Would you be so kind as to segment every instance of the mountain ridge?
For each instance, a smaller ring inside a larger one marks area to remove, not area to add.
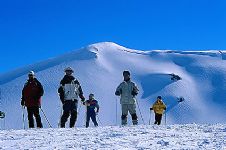
[[[64,68],[69,66],[73,68],[75,77],[80,81],[86,98],[90,93],[94,93],[101,106],[99,117],[101,118],[104,125],[114,125],[120,122],[119,98],[114,95],[115,89],[122,80],[122,74],[123,70],[130,70],[132,79],[138,86],[140,90],[137,100],[141,108],[141,114],[137,108],[138,117],[141,118],[143,113],[145,124],[150,116],[149,109],[154,102],[157,96],[161,95],[167,106],[167,122],[171,124],[177,123],[181,124],[186,123],[222,123],[226,122],[226,118],[222,114],[226,113],[226,103],[223,98],[226,97],[226,63],[223,58],[225,51],[220,56],[218,51],[188,53],[184,52],[153,51],[142,51],[134,50],[123,47],[111,42],[105,42],[90,45],[58,57],[18,69],[17,71],[12,71],[0,76],[1,82],[0,86],[1,96],[1,103],[0,107],[6,114],[6,124],[7,128],[21,128],[21,111],[20,105],[21,91],[26,80],[28,71],[33,69],[36,73],[36,76],[44,86],[45,93],[43,97],[42,106],[43,110],[47,110],[46,114],[52,124],[56,127],[61,111],[62,106],[57,93],[57,89],[60,81],[64,75]],[[77,126],[83,126],[84,122],[85,110],[84,106],[79,106],[80,115],[77,122]],[[172,74],[179,76],[182,80],[172,80]],[[186,100],[179,104],[176,99],[182,97]],[[138,122],[142,125],[142,119]],[[116,105],[118,109],[116,113]],[[222,99],[217,98],[222,96]]]

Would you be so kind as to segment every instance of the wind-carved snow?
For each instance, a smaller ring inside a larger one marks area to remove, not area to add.
[[[111,150],[116,149],[168,149],[177,149],[222,149],[222,150],[226,148],[226,125],[222,125],[218,124],[214,125],[206,125],[188,124],[186,125],[150,126],[144,126],[144,125],[124,127],[113,126],[92,128],[85,128],[63,129],[40,129],[20,130],[16,130],[0,131],[0,149],[47,149],[45,150],[54,149],[107,149]]]
[[[155,102],[157,95],[161,95],[167,106],[167,124],[204,123],[225,123],[226,103],[225,99],[226,95],[226,72],[225,51],[179,51],[165,50],[141,51],[126,48],[110,42],[104,42],[91,45],[78,50],[73,51],[64,55],[14,70],[0,75],[1,103],[0,109],[6,113],[5,121],[1,120],[1,129],[22,129],[23,125],[22,116],[23,112],[26,118],[26,110],[23,110],[20,105],[21,91],[26,80],[28,70],[35,70],[36,76],[44,86],[45,93],[42,99],[42,107],[49,121],[53,127],[57,128],[62,110],[62,106],[57,91],[60,81],[64,75],[64,68],[71,66],[75,71],[74,75],[80,82],[84,92],[86,99],[90,93],[94,93],[96,98],[99,102],[100,106],[99,118],[102,122],[102,126],[119,125],[121,114],[119,100],[114,94],[116,87],[123,81],[122,74],[123,70],[130,70],[132,79],[138,86],[140,90],[137,99],[141,113],[137,110],[139,120],[139,124],[144,124],[148,124],[151,115],[151,123],[153,123],[153,113],[150,114],[149,108]],[[78,119],[76,123],[76,127],[83,127],[85,123],[85,107],[80,104]],[[45,128],[49,127],[41,111],[42,119]],[[172,74],[178,75],[182,80],[172,80]],[[185,101],[178,103],[178,97],[183,97]],[[131,124],[131,118],[128,116],[129,124]],[[141,118],[141,114],[144,119],[144,123]],[[27,129],[27,120],[25,120],[26,127]]]

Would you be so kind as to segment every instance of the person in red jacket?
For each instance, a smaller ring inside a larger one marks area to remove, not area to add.
[[[35,116],[36,122],[38,128],[42,128],[43,126],[41,120],[40,114],[39,113],[39,109],[41,106],[41,96],[43,96],[44,92],[43,87],[39,81],[35,78],[35,75],[33,71],[30,71],[28,75],[28,79],[23,88],[22,93],[21,104],[24,108],[25,105],[27,107],[29,126],[29,128],[34,128],[34,120],[33,116]]]

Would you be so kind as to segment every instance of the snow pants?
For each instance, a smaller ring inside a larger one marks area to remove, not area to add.
[[[66,123],[69,116],[71,115],[70,120],[70,128],[73,128],[77,119],[77,109],[78,101],[67,100],[63,105],[63,116],[62,114],[60,124],[61,128],[65,128],[65,123]]]
[[[34,120],[33,115],[35,117],[37,126],[38,128],[42,128],[43,126],[41,120],[41,118],[39,112],[39,106],[33,106],[31,107],[27,107],[28,119],[29,124],[29,128],[34,128]]]
[[[123,125],[127,125],[127,118],[128,112],[129,112],[132,118],[132,121],[133,125],[137,125],[138,123],[138,118],[136,112],[136,105],[134,104],[121,104],[122,113],[121,120],[121,124]]]
[[[90,118],[91,118],[94,124],[94,126],[98,126],[98,124],[96,120],[96,114],[94,109],[87,109],[86,122],[86,128],[90,127],[89,126],[89,124]]]
[[[161,123],[162,118],[162,114],[159,114],[155,113],[155,123],[154,124],[160,125]]]

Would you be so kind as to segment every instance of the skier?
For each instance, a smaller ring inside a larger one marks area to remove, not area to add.
[[[36,77],[35,79],[35,75],[34,71],[30,71],[28,74],[28,79],[23,88],[22,93],[21,104],[24,108],[25,105],[27,107],[29,126],[29,128],[34,128],[34,120],[33,116],[35,116],[36,120],[36,123],[38,128],[42,128],[43,126],[41,120],[40,114],[39,113],[39,109],[41,106],[41,96],[43,96],[44,92],[43,87],[39,81],[38,81]]]
[[[130,76],[130,72],[128,71],[123,71],[123,74],[124,80],[117,88],[115,94],[117,96],[121,96],[120,101],[122,111],[121,120],[121,124],[123,125],[127,125],[127,120],[128,110],[132,117],[132,121],[133,125],[137,125],[138,123],[138,118],[136,112],[136,101],[135,97],[138,93],[139,90],[138,89],[135,83],[131,81]]]
[[[65,71],[65,75],[61,81],[60,84],[61,84],[58,90],[58,91],[60,98],[61,101],[63,105],[63,115],[61,116],[60,125],[61,128],[65,128],[65,124],[69,116],[70,115],[71,115],[70,120],[70,128],[73,128],[77,119],[77,110],[79,97],[80,97],[82,102],[86,101],[85,100],[82,89],[78,80],[72,75],[74,71],[73,70],[71,67],[67,67],[64,71]]]
[[[94,124],[94,126],[98,126],[98,124],[96,120],[96,115],[97,115],[99,111],[99,107],[98,102],[96,99],[95,101],[94,94],[90,94],[89,96],[89,100],[86,101],[85,104],[87,108],[86,121],[86,128],[90,127],[89,126],[89,124],[90,118],[91,118]],[[95,113],[95,108],[97,109]]]
[[[162,97],[160,96],[158,96],[156,101],[150,109],[150,110],[154,110],[155,116],[155,120],[154,124],[160,125],[161,124],[162,116],[163,112],[164,114],[164,110],[166,110],[166,106],[162,100]]]

